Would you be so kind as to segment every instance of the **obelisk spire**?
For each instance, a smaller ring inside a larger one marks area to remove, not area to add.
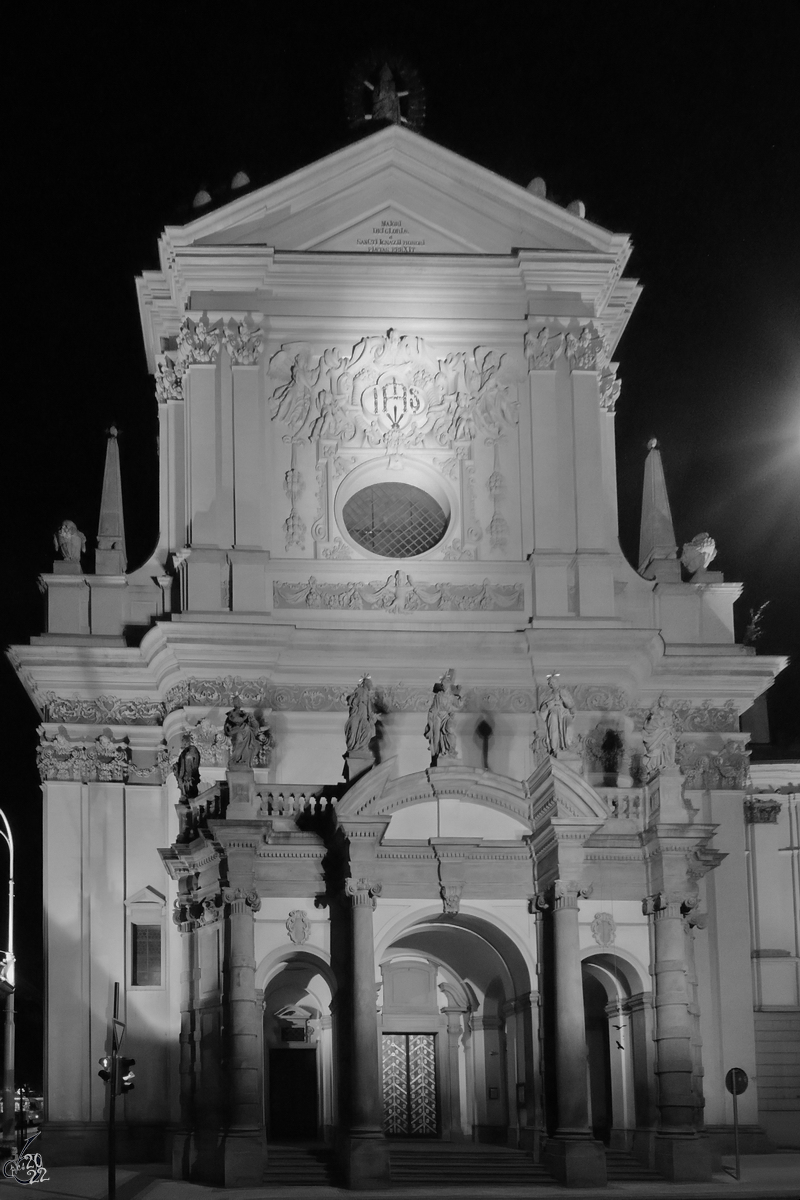
[[[99,575],[124,575],[127,566],[119,454],[117,438],[118,430],[113,424],[108,431],[108,436],[95,561],[95,573]]]
[[[649,452],[645,462],[639,550],[639,573],[647,578],[680,580],[680,567],[677,561],[677,546],[661,456],[657,441],[654,437],[648,443]]]

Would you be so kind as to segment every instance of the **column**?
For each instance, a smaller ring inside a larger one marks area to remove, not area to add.
[[[181,947],[179,1065],[180,1124],[172,1139],[172,1179],[187,1179],[191,1178],[192,1158],[192,1132],[194,1124],[195,1045],[194,1008],[194,966],[196,945],[193,933],[195,922],[188,917],[185,905],[178,905],[175,910],[174,918],[179,930]]]
[[[447,1019],[447,1070],[449,1082],[449,1109],[448,1122],[451,1141],[466,1141],[461,1119],[460,1043],[463,1030],[462,1020],[467,1009],[448,1006],[441,1010]]]
[[[375,1003],[375,951],[372,924],[375,897],[380,894],[380,883],[362,878],[350,878],[344,882],[344,892],[350,902],[351,943],[351,1006],[353,1010],[353,1037],[350,1055],[350,1102],[347,1157],[347,1186],[358,1190],[389,1187],[389,1148],[384,1137],[384,1107],[380,1084],[380,1064],[378,1054],[378,1013]]]
[[[209,547],[219,545],[217,530],[218,461],[217,456],[218,429],[217,422],[217,370],[215,362],[191,363],[184,378],[184,391],[186,396],[189,476],[187,481],[189,499],[190,544]]]
[[[632,1147],[632,1154],[646,1166],[652,1167],[654,1162],[654,1142],[657,1119],[657,1112],[652,1082],[655,1076],[653,1007],[652,994],[648,992],[634,995],[628,998],[623,1005],[623,1011],[629,1022],[629,1037],[632,1053],[635,1126]]]
[[[654,956],[656,1024],[656,1072],[658,1079],[659,1128],[655,1146],[655,1169],[673,1182],[695,1182],[710,1179],[710,1165],[705,1141],[698,1138],[695,1126],[695,1112],[693,1038],[694,1034],[684,914],[696,904],[695,898],[672,893],[662,893],[645,899],[644,910],[654,921]]]
[[[543,1158],[546,1167],[562,1185],[574,1187],[603,1186],[607,1183],[604,1148],[593,1138],[589,1122],[589,1100],[578,917],[578,898],[590,894],[590,889],[573,880],[557,880],[539,902],[551,910],[553,926],[553,972],[557,1125],[555,1136],[547,1141]]]
[[[388,1148],[383,1131],[383,1107],[379,1056],[376,999],[375,958],[372,916],[381,887],[380,883],[364,878],[348,878],[345,882],[345,896],[349,899],[351,914],[351,974],[352,1034],[350,1072],[349,1125],[345,1165],[348,1188],[359,1190],[390,1187]]]

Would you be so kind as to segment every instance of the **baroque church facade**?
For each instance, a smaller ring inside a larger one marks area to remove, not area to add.
[[[406,1140],[512,1146],[566,1185],[605,1183],[608,1147],[624,1151],[671,1180],[703,1180],[731,1129],[726,1070],[739,1065],[752,1079],[738,1105],[749,1148],[790,1143],[797,1114],[773,1049],[798,1036],[798,803],[777,767],[751,773],[740,720],[784,664],[735,643],[732,610],[741,588],[709,568],[711,549],[701,536],[678,557],[658,447],[648,450],[638,571],[621,555],[617,530],[614,424],[618,345],[641,289],[623,274],[631,242],[394,124],[308,167],[162,234],[159,267],[137,280],[143,336],[160,416],[160,538],[150,561],[127,571],[117,437],[110,435],[94,573],[83,573],[80,532],[65,524],[47,590],[47,632],[11,654],[41,719],[47,972],[46,1085],[48,1162],[102,1160],[105,1093],[95,1063],[104,1054],[115,980],[137,1085],[119,1104],[124,1157],[172,1157],[175,1176],[235,1187],[266,1179],[273,1147],[295,1138],[329,1144],[340,1180],[353,1189],[391,1185],[390,1155]]]

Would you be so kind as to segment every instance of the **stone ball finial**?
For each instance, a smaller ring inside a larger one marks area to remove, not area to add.
[[[580,218],[585,218],[586,210],[584,202],[580,200],[574,200],[567,205],[567,211],[574,215],[578,216]]]
[[[201,187],[201,188],[195,195],[192,202],[192,207],[196,209],[203,207],[211,203],[211,196],[207,189]]]
[[[655,450],[658,446],[658,438],[651,438],[647,443],[648,450]]]
[[[234,176],[231,183],[231,190],[237,190],[249,185],[251,181],[246,172],[242,171],[238,171]]]
[[[535,176],[528,184],[526,190],[538,198],[545,199],[547,192],[545,180],[539,176]]]

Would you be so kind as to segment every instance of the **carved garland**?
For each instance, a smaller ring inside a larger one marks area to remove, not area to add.
[[[321,583],[313,576],[305,583],[273,582],[273,602],[275,608],[319,608],[353,610],[373,610],[393,613],[417,611],[477,611],[522,610],[524,601],[523,584],[494,585],[486,578],[482,584],[462,585],[447,583],[425,584],[413,581],[405,572],[398,571],[383,581],[332,583]]]

